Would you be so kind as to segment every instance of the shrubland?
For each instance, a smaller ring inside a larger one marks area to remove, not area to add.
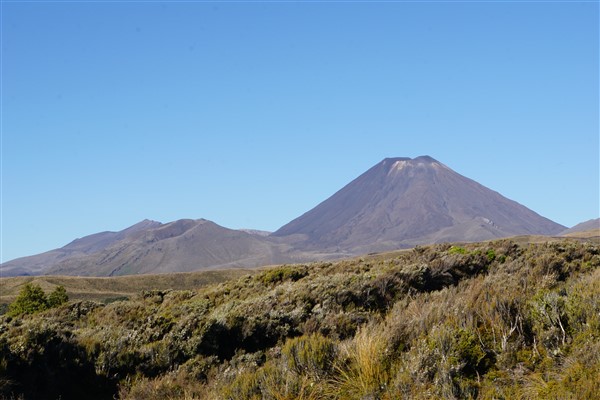
[[[332,262],[280,266],[236,279],[191,290],[146,290],[131,299],[104,304],[86,300],[73,302],[31,314],[0,316],[0,397],[32,399],[275,399],[593,399],[600,391],[600,245],[572,240],[535,244],[500,241],[460,245],[443,244],[417,248],[404,252]]]

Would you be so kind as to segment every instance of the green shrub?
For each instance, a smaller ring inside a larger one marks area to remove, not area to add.
[[[467,250],[465,248],[458,246],[451,246],[449,250],[448,249],[448,253],[453,254],[467,254]]]
[[[289,368],[296,373],[300,375],[309,375],[318,379],[323,378],[331,373],[334,359],[335,359],[336,349],[335,344],[329,339],[318,334],[312,334],[308,336],[304,336],[288,340],[282,348],[282,354]]]
[[[18,296],[13,303],[11,303],[7,314],[13,317],[25,314],[33,314],[37,312],[43,311],[49,308],[48,300],[43,290],[39,285],[27,283],[20,292]]]
[[[569,328],[567,313],[565,307],[566,296],[554,291],[541,290],[533,298],[530,302],[530,316],[533,326],[535,332],[545,346],[558,355],[559,347],[566,345]]]
[[[259,400],[262,398],[260,384],[260,374],[254,370],[239,372],[233,381],[228,385],[222,388],[220,395],[221,398],[229,400]]]
[[[264,284],[269,284],[281,282],[285,281],[290,280],[294,282],[308,275],[307,271],[298,267],[283,266],[277,268],[271,269],[262,274],[261,279]]]
[[[63,285],[60,286],[57,286],[54,291],[49,294],[48,297],[47,301],[50,308],[59,306],[65,303],[69,300],[69,298]]]
[[[482,347],[480,340],[476,337],[474,333],[460,328],[456,333],[454,346],[455,346],[458,358],[462,366],[462,372],[464,372],[466,376],[473,377],[477,375],[485,373],[493,363],[492,357],[488,355]]]
[[[62,286],[57,286],[56,289],[47,296],[39,285],[30,283],[27,283],[21,290],[14,302],[9,305],[7,315],[11,317],[14,317],[26,314],[32,314],[62,305],[68,301],[68,296],[64,287]]]

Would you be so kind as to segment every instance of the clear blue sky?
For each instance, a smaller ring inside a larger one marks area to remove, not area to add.
[[[274,230],[318,204],[385,157],[430,155],[457,171],[567,227],[599,215],[599,59],[598,2],[243,2],[2,2],[2,6],[2,261],[60,247],[77,237],[105,230],[120,230],[145,218],[166,222],[182,218],[205,218],[227,227]]]

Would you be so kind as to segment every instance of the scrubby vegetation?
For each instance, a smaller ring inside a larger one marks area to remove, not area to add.
[[[67,302],[68,300],[68,296],[64,287],[62,286],[58,286],[47,296],[43,290],[39,285],[27,283],[29,284],[25,284],[15,301],[8,306],[8,315],[14,317],[26,314],[32,314],[46,310],[50,308],[57,307]]]
[[[420,247],[404,253],[336,262],[279,267],[231,281],[194,290],[147,290],[132,299],[105,304],[81,300],[31,315],[3,316],[0,320],[0,397],[32,399],[80,398],[163,399],[522,399],[593,399],[600,391],[600,245],[570,241],[526,245],[504,240],[490,243]]]

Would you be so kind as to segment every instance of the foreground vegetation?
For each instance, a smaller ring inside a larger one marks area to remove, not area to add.
[[[83,300],[35,313],[0,317],[0,397],[34,399],[120,398],[125,399],[484,399],[593,399],[600,391],[600,245],[566,240],[542,244],[522,244],[506,240],[461,246],[437,245],[395,254],[329,263],[283,266],[195,290],[146,290],[134,298],[105,304]]]

